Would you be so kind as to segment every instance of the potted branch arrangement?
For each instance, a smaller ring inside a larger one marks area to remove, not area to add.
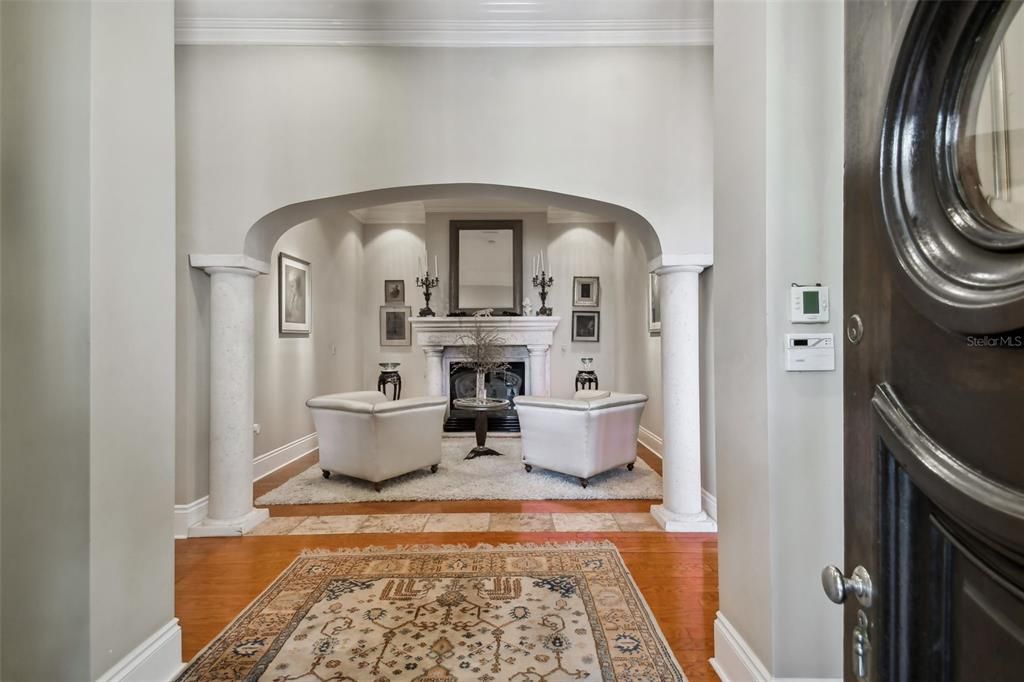
[[[486,373],[507,370],[510,366],[505,362],[502,347],[506,341],[497,332],[485,329],[476,321],[471,331],[457,338],[456,343],[464,348],[466,359],[456,363],[456,367],[465,367],[473,369],[476,375],[476,401],[481,402],[487,399],[487,387],[485,381]]]

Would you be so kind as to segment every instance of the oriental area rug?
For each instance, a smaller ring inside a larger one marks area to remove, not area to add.
[[[179,680],[192,682],[212,680],[328,680],[362,682],[468,682],[594,680],[685,682],[685,678],[613,543],[484,546],[424,546],[304,553],[186,668]]]

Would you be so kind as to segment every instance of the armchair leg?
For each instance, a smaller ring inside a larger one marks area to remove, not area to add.
[[[382,489],[382,483],[378,482],[374,483],[373,484],[374,490],[379,493]]]
[[[527,473],[531,472],[533,467],[532,466],[531,464],[525,464],[525,469]]]
[[[435,464],[432,464],[430,468],[431,473],[435,473],[438,471],[439,465]]]
[[[586,488],[588,485],[588,479],[584,478],[580,478],[580,482],[583,488]]]
[[[331,474],[332,473],[328,470],[325,469],[321,471],[324,479],[329,479]]]
[[[631,462],[632,463],[627,464],[627,470],[629,471],[633,471],[634,469],[635,464]]]

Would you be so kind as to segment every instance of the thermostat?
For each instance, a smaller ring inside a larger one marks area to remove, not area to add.
[[[794,323],[825,323],[829,321],[829,288],[818,285],[814,286],[792,285],[790,293],[790,321]]]
[[[785,371],[831,371],[835,369],[834,339],[832,332],[819,334],[785,334]]]

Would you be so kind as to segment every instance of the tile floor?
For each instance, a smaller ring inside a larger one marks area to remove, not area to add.
[[[382,533],[483,532],[614,532],[661,531],[660,527],[648,513],[451,513],[447,514],[400,514],[309,516],[284,516],[272,517],[252,530],[247,535],[296,535]]]

